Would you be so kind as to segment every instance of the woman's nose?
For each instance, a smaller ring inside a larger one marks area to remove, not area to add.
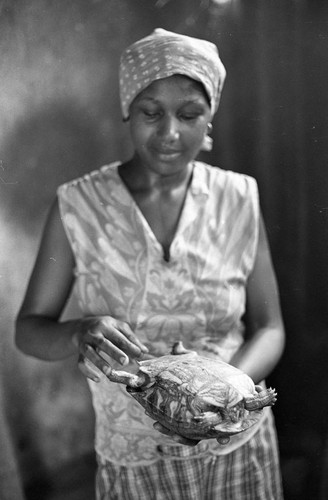
[[[171,116],[165,116],[162,120],[160,131],[161,136],[163,140],[167,142],[171,142],[176,140],[179,138],[180,132],[179,122],[175,117]]]

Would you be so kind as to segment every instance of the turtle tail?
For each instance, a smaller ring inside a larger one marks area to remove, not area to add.
[[[252,411],[259,410],[266,406],[273,406],[277,399],[277,394],[275,390],[271,388],[267,389],[263,389],[261,386],[256,386],[256,390],[259,391],[257,395],[250,398],[245,398],[245,410]]]

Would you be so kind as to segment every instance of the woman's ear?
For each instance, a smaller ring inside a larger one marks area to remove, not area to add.
[[[212,123],[208,123],[207,126],[207,131],[205,135],[204,136],[203,142],[201,148],[202,151],[206,151],[208,152],[212,150],[213,146],[213,139],[208,135],[212,133],[213,128]]]

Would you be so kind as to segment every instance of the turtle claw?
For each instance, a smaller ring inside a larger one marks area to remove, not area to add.
[[[216,438],[217,442],[222,445],[225,445],[229,443],[230,439],[230,437],[228,436],[220,436]]]

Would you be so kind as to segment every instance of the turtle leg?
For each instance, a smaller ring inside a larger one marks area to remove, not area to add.
[[[221,428],[220,424],[226,419],[218,412],[213,412],[207,411],[209,412],[203,412],[201,415],[193,417],[205,427],[209,427],[220,432]],[[222,445],[226,445],[230,440],[230,436],[224,433],[216,438],[217,442]]]
[[[201,423],[201,425],[208,427],[213,427],[218,424],[219,424],[224,420],[220,414],[220,413],[209,411],[207,411],[193,417],[197,422]]]

